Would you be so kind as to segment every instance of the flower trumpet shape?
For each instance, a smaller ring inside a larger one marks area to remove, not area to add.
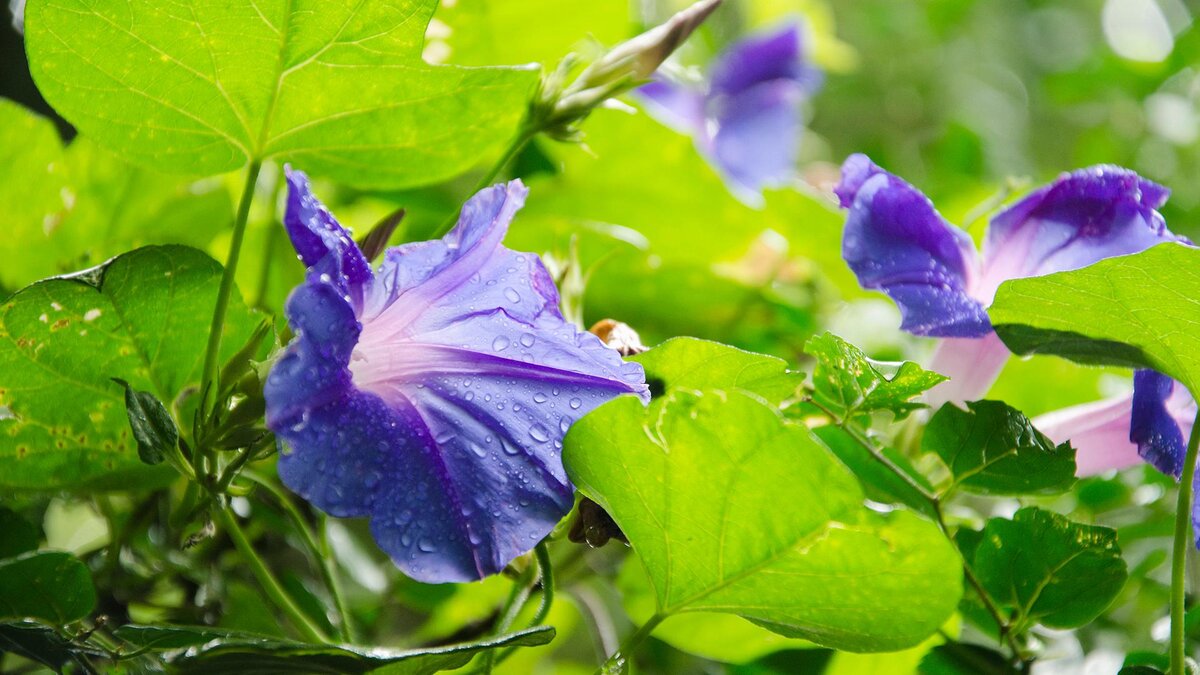
[[[1068,173],[1016,202],[991,218],[980,255],[968,234],[947,222],[935,209],[931,201],[910,184],[878,167],[862,154],[847,158],[836,193],[848,212],[843,241],[843,256],[865,288],[883,291],[897,303],[903,316],[901,328],[916,335],[946,338],[937,346],[931,368],[952,378],[932,391],[929,404],[977,399],[988,391],[1010,354],[993,331],[986,311],[1002,281],[1082,268],[1104,258],[1135,253],[1162,242],[1187,240],[1170,233],[1157,209],[1166,201],[1168,190],[1128,170],[1113,166],[1097,166]]]
[[[862,154],[847,158],[836,193],[848,212],[842,254],[864,287],[886,292],[902,310],[902,328],[912,334],[944,338],[937,347],[930,367],[952,379],[931,391],[926,402],[935,407],[947,401],[959,402],[981,398],[994,381],[1010,355],[989,324],[987,310],[1000,284],[1007,280],[1078,269],[1108,257],[1137,253],[1156,244],[1171,241],[1191,242],[1170,232],[1157,209],[1167,200],[1168,190],[1128,170],[1112,166],[1098,166],[1067,173],[995,215],[988,226],[981,256],[966,233],[947,222],[915,187],[878,167]],[[1176,418],[1196,408],[1181,386],[1165,387],[1160,380],[1171,380],[1151,371],[1138,371],[1133,395],[1068,408],[1039,417],[1033,422],[1055,442],[1073,441],[1080,476],[1132,465],[1142,458],[1167,471],[1157,457],[1177,455],[1182,465],[1181,427]]]
[[[791,22],[773,31],[743,39],[718,56],[712,68],[708,82],[701,86],[670,81],[661,77],[637,90],[648,111],[663,123],[693,137],[699,149],[723,174],[727,183],[739,197],[751,203],[762,202],[761,189],[782,184],[794,174],[801,129],[800,104],[820,83],[819,73],[805,61],[799,24]]]
[[[285,446],[278,468],[285,485],[334,517],[368,516],[373,537],[407,575],[424,582],[458,582],[478,579],[502,570],[513,558],[533,548],[572,507],[574,492],[561,463],[562,439],[572,423],[603,402],[627,392],[648,399],[643,370],[562,318],[555,285],[538,257],[506,249],[500,242],[528,190],[518,181],[485,189],[466,202],[456,226],[445,238],[390,248],[374,271],[350,236],[312,194],[305,174],[289,169],[285,227],[301,260],[308,266],[307,279],[290,295],[285,311],[296,336],[269,373],[265,386],[268,424]]]

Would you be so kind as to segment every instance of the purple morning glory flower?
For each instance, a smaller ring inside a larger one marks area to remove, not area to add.
[[[738,196],[751,203],[760,203],[762,188],[781,185],[792,176],[797,158],[801,128],[799,105],[820,83],[819,72],[805,61],[800,24],[790,22],[774,30],[747,38],[733,45],[715,59],[707,83],[702,85],[674,82],[661,77],[637,90],[648,111],[665,124],[692,136],[701,152],[715,165]]]
[[[992,217],[980,256],[968,234],[947,222],[915,187],[875,165],[865,155],[852,155],[842,166],[842,179],[835,191],[848,214],[843,241],[843,256],[865,288],[884,291],[899,305],[903,317],[902,328],[913,334],[945,338],[935,352],[931,367],[953,379],[931,391],[930,404],[977,399],[987,391],[1006,361],[1009,353],[993,332],[986,310],[1000,284],[1007,280],[1078,269],[1107,257],[1135,253],[1165,241],[1187,241],[1170,233],[1157,209],[1166,201],[1168,190],[1125,169],[1113,166],[1098,166],[1067,173]]]
[[[339,517],[368,516],[373,537],[407,575],[425,582],[471,581],[497,572],[517,556],[532,549],[573,506],[573,490],[561,463],[562,438],[571,424],[599,404],[626,392],[648,399],[642,366],[626,362],[597,338],[566,322],[559,311],[556,286],[537,256],[505,249],[500,243],[528,191],[518,180],[482,190],[465,204],[456,227],[443,239],[392,247],[374,271],[349,235],[312,194],[305,174],[289,169],[286,229],[309,274],[287,301],[286,314],[296,336],[272,369],[265,385],[268,424],[286,448],[278,469],[284,484],[324,511]]]

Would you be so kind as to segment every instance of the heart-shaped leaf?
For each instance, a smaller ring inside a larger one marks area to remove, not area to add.
[[[894,650],[915,645],[935,631],[953,611],[961,595],[961,568],[956,552],[933,524],[903,510],[885,515],[864,508],[862,491],[852,473],[812,439],[805,427],[785,422],[777,410],[740,391],[695,393],[675,390],[646,408],[630,396],[607,403],[575,424],[567,435],[564,459],[569,475],[583,493],[605,507],[626,535],[648,572],[657,602],[656,620],[688,610],[735,613],[782,634],[852,651]]]
[[[741,389],[757,394],[770,402],[778,404],[797,390],[804,380],[803,373],[788,370],[786,361],[775,357],[746,351],[715,342],[686,337],[672,338],[657,347],[631,358],[644,366],[648,382],[658,381],[663,391],[676,388],[698,390],[714,388],[721,389]]]
[[[364,0],[350,4],[314,0],[240,0],[217,3],[189,0],[179,3],[138,0],[115,3],[102,0],[31,0],[26,10],[26,37],[32,72],[41,91],[59,112],[89,137],[138,163],[194,175],[222,173],[268,158],[294,162],[310,171],[362,186],[398,186],[431,183],[458,174],[514,134],[538,74],[529,68],[467,68],[427,65],[421,57],[426,26],[437,4],[436,0]]]

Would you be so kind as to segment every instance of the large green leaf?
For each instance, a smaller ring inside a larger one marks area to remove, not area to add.
[[[10,509],[0,506],[0,550],[0,559],[12,557],[37,549],[40,536],[38,529],[32,524]]]
[[[56,625],[61,625],[84,618],[91,612],[96,603],[96,595],[88,569],[81,561],[67,552],[29,552],[17,557],[0,560],[0,619],[36,619]]]
[[[402,650],[382,648],[366,648],[349,645],[318,645],[261,635],[220,630],[208,627],[127,625],[114,631],[117,637],[137,646],[163,652],[174,672],[214,674],[223,673],[251,674],[306,673],[362,673],[370,671],[395,675],[423,675],[461,667],[477,654],[498,648],[545,645],[553,639],[555,632],[551,627],[541,626],[469,643],[424,649]]]
[[[695,390],[712,389],[740,389],[754,393],[776,404],[795,393],[804,380],[803,373],[788,370],[786,362],[778,358],[746,351],[715,342],[680,336],[632,358],[644,366],[648,382],[658,381],[664,390],[679,388]]]
[[[1000,401],[984,401],[967,402],[968,410],[963,410],[953,404],[946,404],[935,414],[926,427],[922,439],[922,450],[937,454],[949,469],[953,478],[952,486],[983,493],[1016,495],[1041,492],[1055,493],[1067,490],[1075,481],[1074,451],[1068,442],[1057,445],[1036,429],[1024,414]]]
[[[1200,384],[1200,306],[1200,249],[1174,243],[1162,244],[1138,254],[1107,259],[1079,270],[1006,282],[1000,287],[989,313],[998,334],[1013,351],[1019,354],[1043,353],[1061,356],[1083,363],[1152,368],[1176,378],[1194,392]]]
[[[606,404],[576,423],[568,434],[563,458],[569,474],[583,493],[605,507],[626,535],[648,572],[656,596],[658,618],[689,611],[714,611],[738,614],[785,635],[853,651],[893,650],[915,645],[936,630],[952,612],[961,595],[961,573],[956,553],[933,524],[903,510],[885,516],[864,508],[862,491],[851,473],[812,439],[805,427],[785,422],[777,411],[752,396],[737,392],[694,393],[676,390],[645,408],[635,397],[623,397]]]
[[[209,325],[222,268],[204,253],[178,245],[138,249],[85,274],[40,282],[19,291],[0,308],[0,407],[0,460],[5,466],[0,485],[11,488],[48,489],[85,485],[99,479],[127,488],[152,475],[164,475],[140,462],[125,412],[123,388],[109,378],[118,377],[166,402],[173,402],[186,387],[198,383]],[[253,332],[256,320],[235,295],[225,326],[223,354],[230,357]]]
[[[974,554],[974,569],[984,587],[997,603],[1013,613],[1016,625],[1035,622],[1054,628],[1073,628],[1089,623],[1108,607],[1125,583],[1127,572],[1115,530],[1075,523],[1060,515],[1033,507],[1018,510],[1011,521],[997,517],[988,521]]]
[[[425,30],[437,0],[361,0],[350,4],[309,0],[240,0],[218,3],[195,0],[169,4],[148,0],[114,3],[103,0],[33,0],[26,9],[26,38],[33,76],[50,103],[85,134],[139,163],[198,176],[235,170],[250,161],[275,158],[358,185],[395,186],[434,182],[465,170],[513,134],[537,75],[531,69],[434,67],[420,59]]]
[[[8,653],[46,665],[56,672],[63,672],[66,664],[73,663],[79,668],[78,672],[87,673],[91,663],[88,657],[102,657],[103,653],[93,648],[75,643],[60,635],[51,628],[39,623],[22,621],[11,623],[0,623],[0,656]]]

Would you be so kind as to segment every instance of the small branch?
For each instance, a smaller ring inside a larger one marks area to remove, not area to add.
[[[317,643],[329,643],[328,639],[286,592],[256,552],[238,523],[236,517],[228,507],[217,507],[216,512],[235,547],[249,565],[264,592],[289,618],[305,639]]]
[[[882,453],[872,442],[851,425],[811,397],[807,397],[804,401],[812,404],[829,417],[833,424],[845,432],[862,447],[879,463],[903,481],[926,500],[931,508],[936,523],[942,533],[949,541],[961,560],[965,578],[997,625],[1000,639],[1007,644],[1013,653],[1014,661],[1024,665],[1029,661],[1010,625],[1005,619],[999,608],[987,592],[953,539],[943,513],[941,499],[921,485]]]
[[[1200,412],[1198,412],[1193,424],[1184,460],[1178,496],[1173,547],[1170,614],[1171,620],[1170,653],[1170,675],[1187,675],[1185,628],[1186,596],[1186,563],[1188,550],[1192,545],[1189,534],[1192,530],[1193,491],[1198,451],[1200,444]]]

